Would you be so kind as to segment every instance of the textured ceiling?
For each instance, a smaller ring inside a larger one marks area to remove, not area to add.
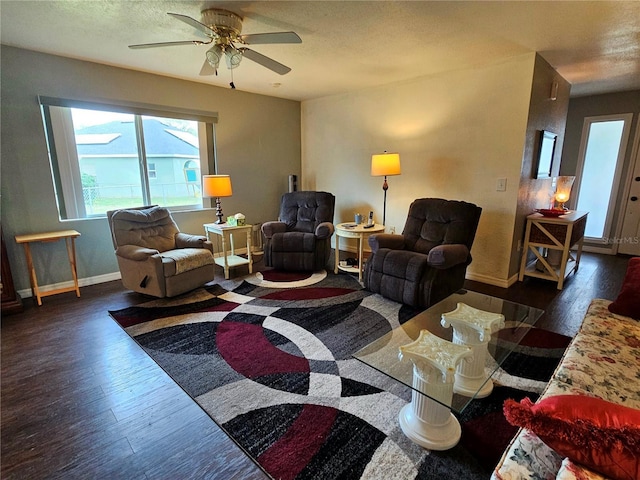
[[[232,73],[222,66],[217,77],[198,76],[208,47],[190,45],[138,50],[128,49],[129,44],[201,39],[192,27],[169,16],[167,12],[184,14],[199,20],[201,9],[213,7],[226,8],[244,17],[243,34],[294,30],[304,43],[289,45],[256,45],[251,48],[292,68],[290,73],[280,76],[246,59],[233,72],[233,81],[239,90],[299,100],[314,98],[490,63],[534,51],[538,52],[572,85],[572,96],[640,89],[640,1],[554,2],[536,1],[471,2],[451,1],[204,1],[155,0],[151,1],[109,0],[14,1],[0,0],[1,44],[228,87]]]

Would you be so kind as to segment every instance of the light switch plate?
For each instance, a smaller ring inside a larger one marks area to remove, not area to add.
[[[496,191],[506,191],[507,178],[498,178],[496,186]]]

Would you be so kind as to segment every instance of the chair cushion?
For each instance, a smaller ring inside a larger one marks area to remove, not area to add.
[[[144,209],[118,210],[112,216],[112,229],[117,245],[136,245],[164,252],[176,248],[175,237],[179,230],[167,208],[157,206]]]
[[[210,265],[214,264],[214,258],[211,252],[207,249],[189,248],[181,248],[162,252],[161,255],[163,264],[163,268],[165,277],[176,275],[198,268],[205,265]]]
[[[333,222],[334,209],[335,205],[335,198],[332,194],[327,192],[304,191],[286,193],[282,196],[279,216],[279,220],[287,224],[287,230],[309,233],[315,232],[317,226],[323,222]]]
[[[287,252],[305,252],[312,253],[315,251],[316,241],[316,237],[314,233],[292,232],[287,232],[283,233],[277,233],[272,236],[271,243],[272,252],[286,253]]]
[[[470,251],[481,213],[481,208],[466,202],[432,198],[416,199],[410,207],[408,216],[402,234],[405,238],[406,249],[426,254],[435,246],[443,244],[465,244]]]

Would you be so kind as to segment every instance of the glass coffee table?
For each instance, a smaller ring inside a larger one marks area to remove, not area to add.
[[[493,387],[491,377],[542,315],[543,310],[466,290],[461,290],[429,308],[354,354],[355,358],[412,389],[412,401],[401,409],[399,420],[403,432],[415,443],[432,450],[445,450],[457,445],[461,434],[460,424],[453,413],[460,414],[474,399],[489,396]]]

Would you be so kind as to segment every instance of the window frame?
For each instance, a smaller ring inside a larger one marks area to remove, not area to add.
[[[53,179],[60,220],[73,220],[105,217],[105,213],[87,215],[84,202],[77,201],[77,185],[81,185],[73,124],[71,120],[71,108],[133,114],[137,131],[142,131],[142,116],[148,116],[187,120],[198,122],[198,130],[201,174],[217,173],[217,158],[215,136],[215,129],[218,118],[218,113],[131,102],[103,101],[91,101],[41,96],[37,96],[43,115],[43,120],[48,146]],[[140,172],[143,194],[150,198],[148,180],[147,159],[144,150],[144,143],[139,141],[138,153],[143,167]],[[67,116],[51,112],[62,111],[48,107],[65,107],[69,119],[57,118]],[[171,206],[172,210],[194,210],[194,204],[180,206]],[[210,208],[210,200],[202,198],[198,209]],[[63,135],[62,142],[57,140]]]

